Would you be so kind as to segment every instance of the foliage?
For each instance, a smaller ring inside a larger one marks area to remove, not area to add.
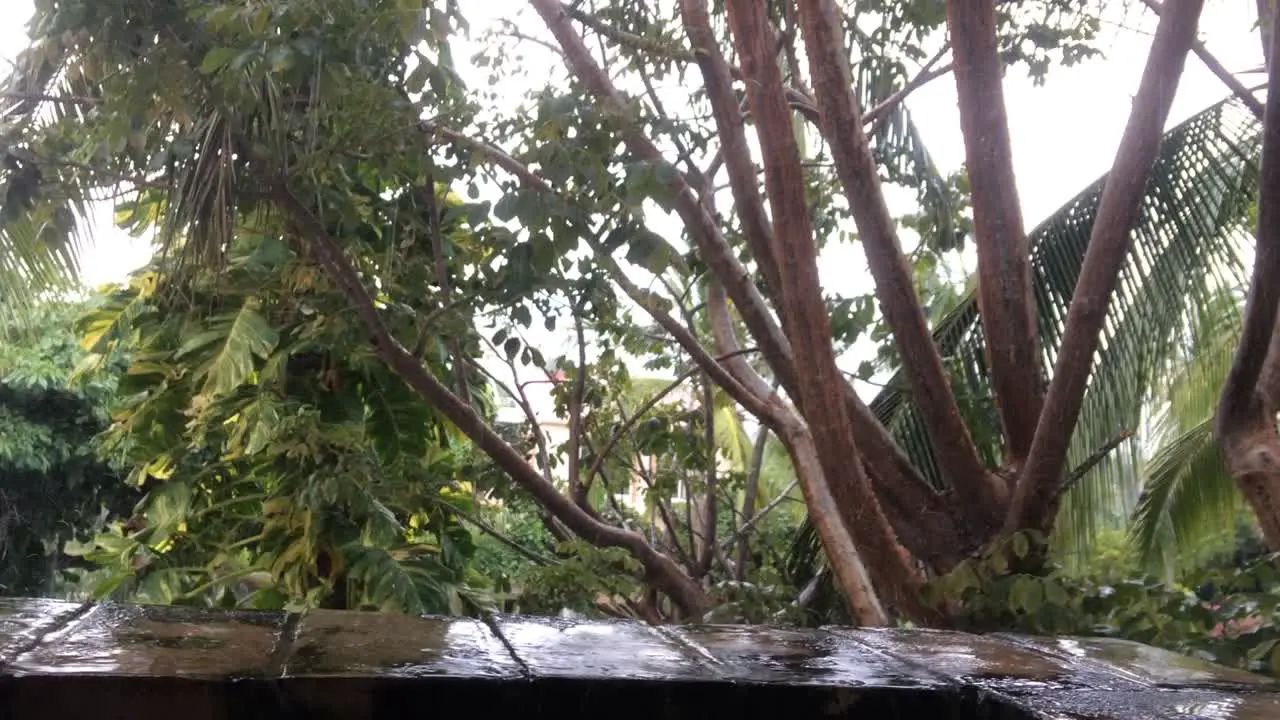
[[[131,469],[130,480],[148,493],[133,520],[114,523],[91,541],[67,547],[100,567],[82,577],[84,590],[97,597],[122,595],[146,602],[182,602],[254,607],[315,606],[392,608],[412,612],[466,612],[486,603],[467,565],[475,544],[449,508],[470,506],[452,447],[453,433],[370,353],[362,332],[343,317],[343,304],[317,275],[312,262],[272,238],[246,233],[239,235],[220,271],[192,276],[177,294],[169,282],[173,267],[162,263],[141,273],[82,320],[86,346],[98,356],[127,347],[133,357],[119,388],[123,402],[104,441]],[[483,402],[482,386],[476,384],[475,402]]]
[[[70,325],[82,307],[72,303],[38,305],[26,315],[26,325],[0,328],[0,558],[0,592],[12,595],[55,595],[65,593],[63,571],[73,563],[60,551],[63,542],[90,534],[110,515],[128,512],[138,495],[124,484],[119,468],[98,458],[94,437],[107,426],[121,360],[115,357],[103,371],[71,383],[71,372],[84,356]]]
[[[449,36],[463,25],[457,4],[371,0],[229,3],[42,2],[32,42],[10,84],[51,91],[50,113],[15,101],[4,141],[18,151],[3,178],[17,218],[0,228],[0,257],[19,254],[30,225],[96,191],[126,191],[117,223],[161,238],[167,253],[83,318],[84,343],[98,359],[130,356],[105,445],[145,496],[135,513],[65,547],[94,568],[76,574],[86,595],[223,606],[380,608],[412,612],[565,611],[754,622],[824,622],[840,612],[813,532],[795,495],[796,468],[770,433],[753,440],[744,411],[658,320],[664,315],[705,347],[714,347],[707,309],[716,284],[706,256],[654,221],[676,203],[675,177],[694,177],[717,144],[702,88],[687,91],[688,54],[669,3],[573,4],[573,20],[599,37],[605,66],[631,69],[637,100],[616,108],[594,101],[580,82],[540,81],[515,111],[492,113],[500,98],[466,89],[454,65]],[[1258,129],[1230,102],[1201,113],[1166,136],[1113,305],[1070,459],[1081,472],[1102,446],[1138,426],[1183,351],[1188,306],[1239,279],[1239,239],[1255,184]],[[914,244],[908,261],[963,415],[988,466],[1000,465],[1001,442],[971,282],[952,273],[970,232],[967,177],[941,175],[900,103],[869,128],[884,180],[918,201],[900,223]],[[968,625],[1114,634],[1195,650],[1196,632],[1229,612],[1271,612],[1272,606],[1233,601],[1208,612],[1181,590],[1108,576],[1132,573],[1134,559],[1115,546],[1102,573],[1009,574],[998,546],[938,582]],[[846,26],[859,49],[857,100],[868,109],[891,97],[939,46],[940,2],[859,4]],[[1053,361],[1103,186],[1100,180],[1034,231],[1034,276],[1045,361]],[[1075,3],[1048,0],[1000,9],[1003,59],[1041,77],[1051,61],[1069,64],[1090,56],[1097,21]],[[1069,496],[1061,549],[1081,546],[1141,474],[1132,454],[1104,460]],[[882,349],[856,376],[901,365],[871,295],[825,297],[837,351],[868,338]],[[802,178],[820,245],[854,243],[826,145],[816,143]],[[944,479],[900,371],[873,404],[921,474],[940,487]],[[537,425],[499,426],[490,396],[500,393],[531,417],[528,375],[547,384],[568,438],[553,439]],[[709,602],[656,601],[655,556],[674,566]],[[476,60],[503,80],[531,71],[499,40]],[[671,165],[618,150],[636,127],[680,159]],[[550,332],[570,318],[574,347],[557,358],[537,345],[537,325]],[[715,216],[734,255],[751,261],[741,217]],[[678,376],[670,391],[635,376],[637,366]],[[749,365],[770,381],[778,374],[749,349]],[[631,508],[618,500],[635,484],[644,502]],[[479,360],[487,354],[512,374],[508,381]],[[668,94],[694,113],[667,113]],[[491,162],[513,172],[524,183],[491,173]],[[643,322],[622,294],[651,311]],[[624,283],[656,288],[620,294]]]
[[[1278,556],[1263,554],[1247,559],[1234,552],[1186,573],[1177,585],[1135,572],[1082,575],[1059,570],[1043,575],[1009,573],[1002,553],[993,552],[963,564],[933,587],[936,595],[961,605],[955,619],[957,628],[973,631],[1015,631],[1033,634],[1114,637],[1159,646],[1226,665],[1280,676],[1280,577],[1276,571]],[[1026,537],[1013,536],[1014,552],[1030,547]]]

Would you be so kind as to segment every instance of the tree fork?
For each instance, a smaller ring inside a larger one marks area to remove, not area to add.
[[[905,372],[910,379],[912,391],[945,478],[969,516],[994,529],[999,527],[1000,513],[1009,494],[1004,483],[984,467],[952,393],[938,351],[930,333],[880,185],[878,171],[862,125],[841,30],[843,24],[834,0],[798,0],[801,30],[804,37],[823,135],[827,140],[867,258],[882,312],[892,329]]]
[[[1129,245],[1130,231],[1137,217],[1145,190],[1146,180],[1158,152],[1162,134],[1196,31],[1204,0],[1183,0],[1167,3],[1159,22],[1140,85],[1100,202],[1081,271],[1073,293],[1056,364],[1028,458],[1017,484],[1004,529],[1007,534],[1024,529],[1049,530],[1065,483],[1063,477],[1071,429],[1076,426],[1108,307]]]

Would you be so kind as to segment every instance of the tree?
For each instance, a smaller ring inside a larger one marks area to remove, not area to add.
[[[117,381],[123,364],[116,356],[105,371],[70,381],[71,372],[84,357],[71,326],[72,320],[85,309],[77,303],[31,305],[21,325],[10,324],[0,330],[4,341],[0,348],[0,558],[0,593],[19,596],[63,594],[67,586],[65,572],[78,570],[76,561],[61,553],[64,542],[83,539],[111,516],[130,511],[139,494],[124,483],[121,467],[99,456],[94,438],[107,427]]]
[[[1000,79],[1007,59],[1044,63],[1044,54],[1021,55],[1025,15],[984,2],[946,5],[966,149],[985,357],[1002,432],[995,464],[985,461],[960,410],[881,187],[876,120],[898,109],[903,92],[863,114],[876,89],[853,79],[844,9],[833,0],[773,4],[730,0],[714,13],[704,0],[678,2],[679,33],[660,21],[661,10],[616,3],[594,14],[550,0],[529,0],[557,44],[575,83],[569,92],[544,91],[530,118],[501,118],[486,135],[521,136],[519,158],[465,132],[476,110],[451,68],[448,36],[456,21],[455,4],[427,7],[371,1],[236,5],[172,0],[155,4],[75,3],[43,9],[38,40],[15,78],[18,167],[41,167],[38,188],[102,189],[128,183],[145,199],[138,219],[177,239],[186,259],[215,267],[242,231],[276,239],[316,265],[347,302],[378,358],[532,496],[559,528],[593,545],[624,549],[643,569],[643,579],[686,614],[702,614],[709,602],[702,583],[641,534],[606,521],[577,491],[583,455],[571,451],[568,494],[502,438],[468,400],[465,381],[448,381],[401,340],[426,309],[387,300],[383,289],[414,243],[386,244],[385,235],[419,238],[462,259],[424,283],[438,306],[500,304],[527,327],[528,304],[566,297],[577,316],[607,322],[620,314],[614,287],[646,311],[707,377],[783,441],[837,583],[861,624],[883,624],[896,615],[928,620],[936,611],[922,599],[923,567],[940,574],[981,548],[1010,542],[1023,566],[1035,567],[1068,483],[1067,455],[1140,203],[1203,3],[1184,0],[1165,7],[1122,144],[1103,190],[1047,386],[1031,278],[1031,256],[1014,187]],[[851,214],[875,282],[877,300],[935,458],[942,487],[931,486],[837,367],[829,310],[817,277],[818,232],[833,229],[832,212]],[[473,180],[477,163],[502,169],[512,178],[489,223],[482,203],[471,205],[478,242],[446,246],[431,212],[395,212],[395,198],[416,194],[438,202],[435,187]],[[715,127],[677,128],[655,98],[642,105],[623,93],[613,78],[629,67],[641,86],[656,73],[690,69],[695,64]],[[621,247],[647,271],[681,273],[701,286],[708,342],[613,256]],[[673,210],[694,250],[684,255],[646,225],[646,202]],[[713,173],[693,165],[690,147],[711,148],[729,178],[733,212],[717,213]],[[914,39],[944,21],[938,14],[897,26]],[[799,146],[793,107],[820,143],[813,153]],[[765,178],[761,194],[746,121],[753,123]],[[613,50],[593,54],[580,26],[611,42]],[[762,361],[749,362],[737,336],[744,327]],[[1080,47],[1061,32],[1051,41],[1076,60]],[[828,159],[834,171],[813,171],[805,159]],[[31,111],[42,103],[63,109],[48,119]],[[1253,393],[1257,368],[1234,383]],[[949,227],[953,216],[934,214],[932,227]],[[1072,4],[1045,2],[1049,12],[1065,12]],[[667,160],[659,143],[676,148],[678,161]],[[802,40],[808,73],[797,63]]]

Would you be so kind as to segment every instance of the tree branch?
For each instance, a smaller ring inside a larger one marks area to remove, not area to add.
[[[1072,297],[1055,369],[1026,465],[1018,482],[1005,526],[1006,533],[1026,529],[1047,530],[1054,520],[1071,431],[1076,425],[1109,304],[1129,246],[1131,229],[1138,217],[1148,175],[1158,152],[1162,134],[1196,30],[1204,0],[1182,0],[1170,4],[1160,19],[1132,110],[1101,198],[1083,264]]]
[[[717,491],[718,479],[717,468],[718,448],[716,444],[715,425],[714,387],[707,373],[703,373],[701,378],[704,421],[704,441],[706,455],[704,473],[704,505],[702,509],[702,544],[698,567],[694,577],[704,577],[710,570],[716,554],[717,520]]]
[[[586,487],[581,476],[582,409],[585,395],[586,377],[586,343],[581,310],[584,303],[579,302],[573,313],[575,335],[578,348],[578,361],[568,403],[569,421],[568,458],[568,485],[571,498],[581,507],[590,512]]]
[[[892,329],[905,373],[910,378],[913,397],[922,417],[947,482],[956,490],[956,497],[972,515],[998,527],[998,509],[1004,506],[1007,489],[986,470],[961,416],[923,312],[880,185],[878,172],[859,116],[848,60],[841,33],[840,15],[833,0],[797,0],[821,118],[821,126],[830,148],[866,255],[882,312]]]
[[[1204,43],[1197,38],[1192,42],[1191,49],[1204,64],[1254,115],[1261,122],[1264,118],[1264,106],[1251,91],[1247,88],[1210,53]],[[1152,0],[1143,0],[1144,4],[1159,17],[1162,13],[1163,3]]]
[[[453,302],[453,294],[445,248],[445,239],[441,227],[441,216],[433,172],[428,174],[426,188],[418,188],[419,197],[425,202],[429,223],[436,281],[440,288],[442,297],[442,306],[451,306]],[[461,343],[455,335],[451,334],[445,341],[450,354],[455,386],[454,390],[464,402],[471,402]]]
[[[514,383],[514,389],[508,386],[476,361],[471,361],[472,367],[501,389],[519,405],[531,427],[538,458],[540,470],[545,480],[550,483],[554,482],[551,470],[550,454],[544,434],[541,430],[536,414],[524,390],[524,385],[519,382],[518,372],[510,361],[506,363],[511,371]],[[488,340],[481,335],[482,341],[488,346],[495,356],[502,357]]]
[[[980,319],[986,340],[984,349],[1006,442],[1005,459],[1010,468],[1019,468],[1029,452],[1043,401],[1043,392],[1035,301],[1033,294],[1029,250],[1014,173],[1011,144],[1002,86],[1003,65],[998,48],[995,0],[947,1],[947,14],[956,65],[955,76],[971,191],[978,262]]]
[[[952,71],[954,65],[950,63],[935,67],[934,66],[946,53],[951,45],[947,43],[899,90],[877,104],[863,115],[862,120],[864,124],[869,126],[868,135],[875,136],[883,122],[887,120],[889,114],[905,101],[910,94],[932,81]]]
[[[680,8],[686,33],[693,47],[693,56],[701,72],[720,138],[719,157],[723,158],[729,174],[729,181],[742,232],[762,274],[769,292],[775,298],[780,291],[778,264],[772,248],[772,236],[750,154],[742,111],[734,96],[732,75],[711,26],[706,0],[680,0]]]
[[[474,526],[482,532],[492,537],[524,557],[539,565],[551,565],[557,562],[524,546],[486,523],[477,517],[460,509],[451,504],[443,503],[451,513],[468,523]]]
[[[631,553],[645,569],[647,580],[661,589],[688,614],[700,614],[706,610],[708,600],[702,589],[670,558],[658,552],[637,533],[608,525],[593,518],[561,493],[495,432],[475,410],[452,393],[396,340],[383,323],[372,298],[340,247],[317,216],[280,182],[274,196],[288,216],[299,226],[329,278],[353,306],[372,338],[377,354],[418,394],[451,421],[505,472],[557,520],[588,542],[601,547],[620,547]]]
[[[858,541],[876,561],[868,566],[876,589],[867,588],[850,568],[832,567],[856,618],[864,624],[874,622],[878,591],[890,597],[896,607],[910,609],[919,606],[919,574],[900,547],[863,470],[847,409],[840,395],[830,391],[844,381],[835,362],[830,326],[818,276],[817,251],[805,196],[804,178],[781,73],[776,61],[766,8],[755,0],[727,0],[725,9],[746,80],[747,96],[754,117],[765,170],[766,191],[772,215],[774,256],[780,260],[780,304],[787,334],[793,346],[800,402],[827,484],[835,496],[847,526],[853,530]],[[821,111],[824,95],[817,66],[811,67]],[[801,6],[802,23],[807,20]]]
[[[788,484],[780,493],[780,494],[767,504],[757,513],[753,513],[750,517],[746,518],[732,536],[728,538],[721,544],[721,548],[727,550],[740,540],[743,544],[739,550],[739,561],[740,565],[746,562],[745,558],[749,555],[749,546],[746,542],[746,536],[754,527],[785,500],[789,494],[799,483],[798,479]],[[742,581],[741,577],[735,579]]]
[[[1060,494],[1065,493],[1103,460],[1124,441],[1132,436],[1132,432],[1128,430],[1122,430],[1096,450],[1068,474],[1063,483]]]
[[[737,548],[736,559],[734,567],[734,579],[740,582],[744,581],[750,556],[750,544],[745,535],[755,523],[757,497],[769,432],[768,428],[761,424],[754,441],[743,497],[741,513],[742,521],[735,533],[723,543],[722,548],[727,552],[733,550],[735,544],[740,543]]]

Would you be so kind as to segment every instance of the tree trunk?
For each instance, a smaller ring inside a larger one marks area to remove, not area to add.
[[[805,182],[781,71],[775,59],[776,40],[769,28],[766,8],[756,0],[729,0],[726,4],[729,23],[746,80],[747,97],[755,122],[763,160],[766,192],[773,221],[773,256],[779,260],[780,298],[784,329],[792,344],[801,407],[823,471],[838,499],[842,515],[871,560],[870,571],[876,588],[896,606],[911,611],[920,611],[919,591],[922,579],[902,549],[880,508],[861,465],[845,401],[837,391],[842,377],[836,363],[830,325],[818,275],[816,243],[805,197]]]
[[[1204,0],[1181,0],[1169,3],[1161,17],[1120,146],[1102,194],[1083,264],[1073,294],[1054,372],[1025,467],[1018,481],[1005,526],[1006,533],[1026,529],[1048,531],[1052,525],[1065,484],[1064,472],[1069,443],[1079,415],[1109,306],[1129,245],[1131,229],[1139,214],[1147,177],[1157,155],[1164,128],[1196,31]]]
[[[1276,426],[1275,378],[1280,377],[1280,352],[1271,352],[1277,332],[1277,318],[1280,310],[1280,236],[1280,93],[1268,92],[1264,115],[1264,130],[1260,174],[1255,261],[1242,332],[1222,394],[1216,418],[1216,430],[1227,467],[1258,518],[1268,545],[1274,551],[1280,548],[1280,434]],[[1280,64],[1269,63],[1268,75],[1269,88],[1280,87]],[[1274,14],[1270,28],[1271,56],[1275,52],[1278,33]]]
[[[1030,449],[1043,400],[1038,332],[1030,266],[1030,256],[1016,184],[1002,84],[1003,67],[997,44],[995,0],[949,1],[946,8],[955,64],[954,69],[971,191],[978,262],[978,291],[981,323],[986,340],[985,353],[1005,439],[1005,464],[1013,471],[1021,467]]]

